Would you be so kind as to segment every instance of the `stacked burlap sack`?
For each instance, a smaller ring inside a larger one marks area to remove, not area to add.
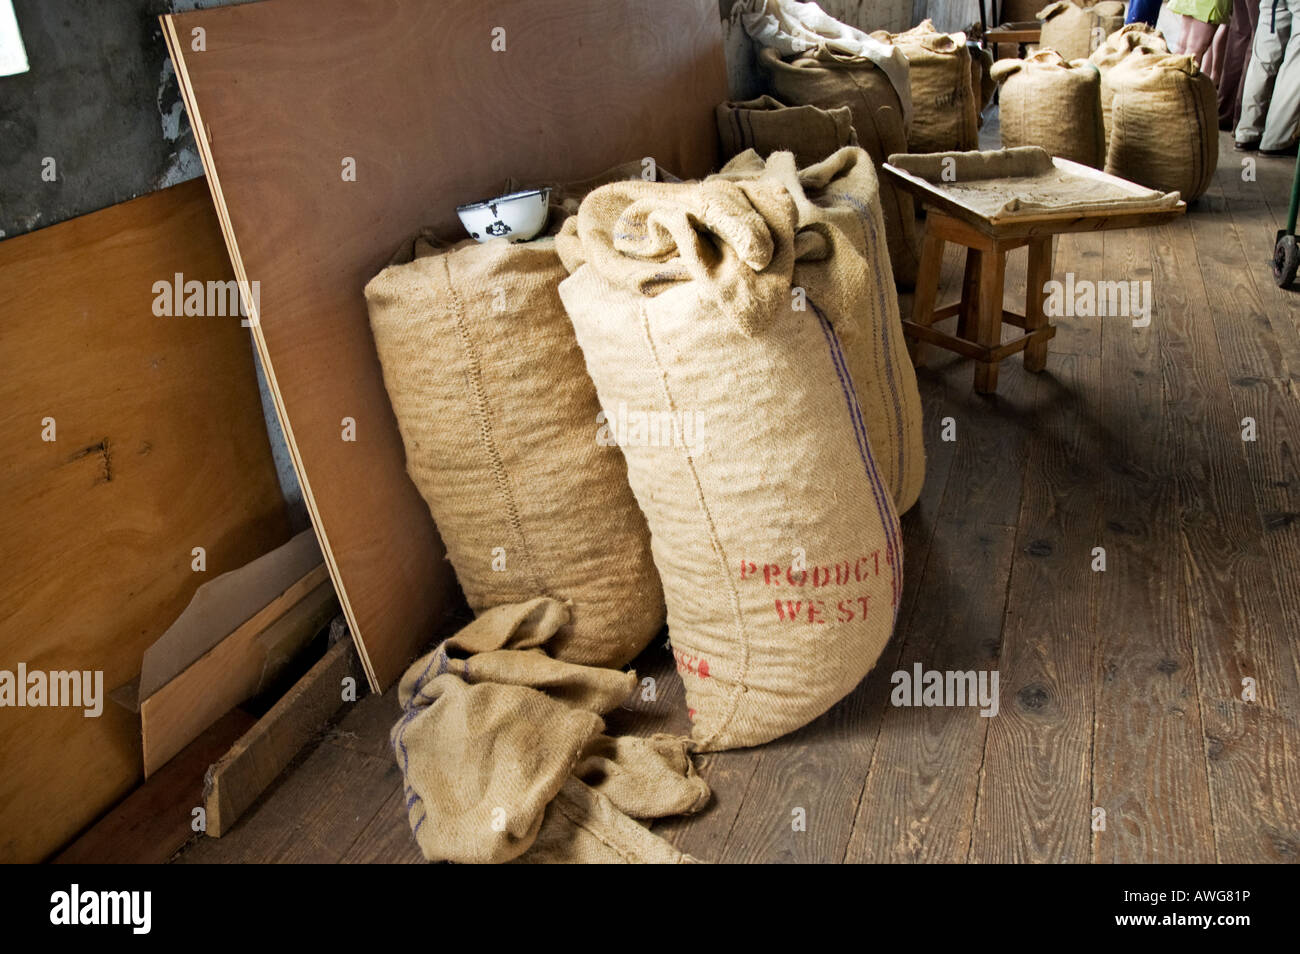
[[[420,237],[366,287],[372,327],[412,478],[428,503],[477,619],[410,667],[398,689],[404,716],[391,732],[412,829],[427,859],[466,862],[616,861],[677,863],[693,861],[643,827],[648,819],[697,811],[710,797],[690,752],[760,744],[803,726],[848,693],[874,664],[892,631],[901,589],[902,552],[896,513],[915,502],[923,475],[920,405],[888,274],[878,182],[866,152],[848,147],[801,171],[790,153],[744,153],[704,183],[619,181],[594,189],[566,222],[557,202],[551,235],[530,242],[439,245]],[[603,717],[630,698],[637,676],[619,668],[646,646],[662,622],[667,598],[672,646],[686,686],[693,738],[607,736]],[[625,419],[651,423],[629,436]]]
[[[811,105],[787,107],[773,97],[765,95],[752,100],[719,104],[715,111],[724,160],[751,149],[763,157],[777,151],[792,151],[799,166],[815,164],[845,146],[857,145],[857,139],[852,123],[852,111],[846,106],[824,109]]]
[[[1042,23],[1040,47],[1056,50],[1067,60],[1087,58],[1111,33],[1123,27],[1125,4],[1116,0],[1103,0],[1092,4],[1076,3],[1071,0],[1057,0],[1035,14]]]
[[[552,235],[526,243],[468,241],[447,247],[418,236],[365,288],[372,330],[413,482],[427,502],[467,599],[480,618],[408,671],[400,692],[405,713],[392,738],[406,778],[410,822],[425,855],[432,860],[501,861],[522,857],[541,839],[551,854],[568,844],[572,860],[592,860],[605,845],[605,860],[683,860],[632,820],[627,800],[573,770],[613,746],[627,769],[672,796],[657,803],[664,811],[693,810],[708,796],[683,753],[664,740],[605,740],[601,716],[627,698],[636,677],[617,670],[641,651],[662,627],[665,607],[645,521],[628,486],[622,454],[596,440],[602,412],[557,290],[565,272]],[[555,227],[586,187],[553,194]]]
[[[1157,54],[1168,54],[1170,50],[1162,34],[1143,23],[1137,22],[1125,26],[1109,35],[1103,43],[1094,50],[1089,59],[1102,73],[1101,106],[1106,138],[1109,142],[1111,99],[1113,95],[1112,87],[1104,81],[1110,70],[1128,57]]]
[[[658,415],[703,413],[705,420],[697,446],[623,446],[631,485],[650,525],[653,550],[664,586],[672,645],[685,686],[696,747],[705,751],[764,743],[809,722],[849,692],[872,667],[892,632],[901,586],[902,555],[896,510],[882,459],[874,453],[863,385],[875,364],[885,367],[897,447],[919,447],[919,404],[910,401],[915,385],[897,327],[866,327],[864,306],[884,312],[893,294],[870,240],[884,227],[877,208],[878,184],[866,152],[850,148],[813,167],[796,172],[792,155],[777,153],[766,164],[754,154],[742,155],[718,177],[686,184],[618,183],[594,191],[560,235],[561,254],[572,273],[560,289],[603,406],[640,407]]]
[[[1100,100],[1101,75],[1097,67],[1085,60],[1067,62],[1057,51],[1044,49],[1022,60],[1000,60],[994,66],[991,73],[1001,85],[1000,118],[1002,144],[1006,147],[1040,146],[1051,155],[1065,158],[1100,169],[1105,165],[1106,147]]]
[[[859,145],[868,152],[878,172],[889,154],[908,149],[907,129],[913,115],[907,59],[901,49],[829,17],[814,3],[799,3],[792,0],[740,0],[733,9],[733,21],[741,24],[759,49],[758,66],[767,90],[783,103],[832,109],[848,105]],[[919,263],[913,199],[887,182],[880,188],[892,273],[897,284],[908,289],[914,284]]]
[[[975,149],[978,145],[978,87],[973,80],[972,58],[963,33],[948,34],[937,31],[930,19],[909,30],[895,35],[881,30],[871,35],[902,50],[907,59],[913,112],[912,120],[907,132],[908,150],[916,153]]]
[[[1127,56],[1105,74],[1102,85],[1109,87],[1111,98],[1111,122],[1105,171],[1161,191],[1178,192],[1189,202],[1199,197],[1208,188],[1217,165],[1218,143],[1216,89],[1211,79],[1198,69],[1191,57],[1157,53]]]

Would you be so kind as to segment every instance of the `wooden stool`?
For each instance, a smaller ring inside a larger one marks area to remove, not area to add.
[[[929,342],[976,360],[974,388],[979,394],[996,392],[999,362],[1023,350],[1025,369],[1037,373],[1045,368],[1049,340],[1057,333],[1044,314],[1045,286],[1051,277],[1053,262],[1053,235],[1001,237],[983,232],[962,221],[931,208],[926,221],[911,320],[902,321],[915,367],[922,366],[924,342]],[[967,248],[965,271],[960,301],[934,310],[945,243],[950,241]],[[1028,267],[1024,315],[1003,310],[1006,252],[1028,245]],[[1023,329],[1025,334],[1003,344],[1002,340],[1003,321]],[[957,316],[956,336],[932,327],[935,323]]]

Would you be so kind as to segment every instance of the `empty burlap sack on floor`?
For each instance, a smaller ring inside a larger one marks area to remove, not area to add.
[[[760,744],[801,727],[846,695],[873,666],[892,632],[901,582],[902,555],[895,507],[871,449],[845,346],[862,337],[854,309],[882,278],[841,232],[832,215],[798,229],[800,203],[772,177],[735,180],[715,176],[701,183],[670,185],[620,183],[597,190],[585,198],[562,254],[573,273],[560,288],[604,407],[624,406],[656,419],[694,416],[693,442],[627,442],[629,479],[651,526],[653,550],[668,601],[669,632],[700,749],[711,750]],[[796,262],[824,262],[816,293],[795,291]]]
[[[927,18],[919,25],[903,33],[891,34],[881,30],[873,35],[879,40],[892,43],[903,51],[908,60],[913,116],[907,132],[908,152],[926,152],[975,149],[978,145],[977,89],[972,83],[972,59],[963,33],[948,34],[937,31]]]
[[[763,49],[759,55],[760,69],[776,97],[783,102],[818,106],[825,109],[846,105],[852,110],[853,124],[860,146],[869,153],[878,173],[887,155],[908,149],[900,101],[887,75],[869,61],[838,61],[824,53],[803,55],[789,61],[783,61],[774,49]],[[911,196],[882,179],[881,196],[892,274],[899,285],[909,289],[915,283],[918,260],[914,201]]]
[[[370,318],[384,379],[406,450],[407,471],[425,499],[471,607],[477,611],[542,595],[573,601],[573,621],[551,646],[556,656],[576,662],[619,666],[637,655],[664,622],[661,590],[650,554],[648,530],[627,484],[625,463],[616,448],[597,443],[600,408],[557,288],[566,273],[555,251],[554,237],[523,243],[467,241],[443,250],[420,237],[365,287]]]
[[[999,111],[1002,143],[1005,147],[1042,146],[1048,153],[1101,169],[1105,164],[1105,143],[1100,104],[1101,72],[1093,65],[1081,59],[1069,64],[1055,50],[1041,50],[1023,60],[1003,60],[994,65],[992,73],[1002,86]]]
[[[1218,157],[1217,103],[1215,86],[1208,76],[1197,68],[1190,56],[1150,54],[1125,58],[1106,74],[1103,82],[1112,88],[1111,126],[1105,171],[1158,190],[1181,193],[1184,200],[1191,201],[1203,194],[1212,180]]]
[[[1105,139],[1109,142],[1110,128],[1110,112],[1113,89],[1105,81],[1106,72],[1128,57],[1155,54],[1168,54],[1170,50],[1162,34],[1140,21],[1127,25],[1109,35],[1103,43],[1094,50],[1089,59],[1102,73],[1101,102]]]
[[[1042,23],[1040,48],[1054,49],[1067,60],[1086,58],[1112,33],[1123,26],[1125,6],[1116,0],[1104,0],[1098,3],[1085,5],[1066,0],[1057,0],[1035,14]]]
[[[792,151],[802,166],[822,160],[844,146],[857,145],[850,108],[844,106],[828,109],[808,105],[787,107],[773,97],[765,95],[752,100],[719,104],[715,111],[724,160],[751,149],[763,157],[777,151]]]
[[[546,654],[570,619],[567,605],[544,597],[491,609],[409,668],[398,688],[403,714],[390,736],[404,779],[409,823],[426,859],[490,864],[512,860],[681,862],[689,859],[632,821],[698,811],[708,801],[709,789],[693,770],[685,739],[664,736],[613,739],[604,735],[603,715],[623,703],[636,687],[636,673],[565,663]],[[537,843],[537,857],[524,855]]]

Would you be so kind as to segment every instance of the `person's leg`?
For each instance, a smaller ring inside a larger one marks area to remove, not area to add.
[[[1209,48],[1214,36],[1217,27],[1184,14],[1180,15],[1182,23],[1179,54],[1192,56],[1197,65],[1201,65],[1203,57]]]
[[[1217,25],[1211,42],[1202,62],[1203,69],[1215,84],[1217,89],[1222,80],[1225,50],[1228,33],[1228,27],[1226,23]]]
[[[1258,24],[1260,8],[1253,0],[1242,0],[1245,17],[1245,25],[1242,31],[1244,44],[1240,62],[1240,70],[1235,83],[1230,121],[1230,128],[1234,130],[1241,115],[1245,76],[1252,58],[1251,49],[1255,32]],[[1236,17],[1239,10],[1234,6],[1234,26],[1237,22]]]
[[[1220,76],[1216,84],[1219,125],[1220,129],[1231,130],[1233,123],[1237,93],[1244,70],[1251,37],[1248,33],[1247,11],[1254,6],[1248,0],[1234,0],[1231,19],[1227,26],[1221,61]]]
[[[1269,151],[1286,149],[1295,143],[1297,138],[1297,126],[1300,122],[1300,0],[1285,0],[1286,12],[1286,45],[1283,61],[1277,74],[1260,144],[1261,150]],[[1283,4],[1279,3],[1277,28],[1279,41],[1283,39]]]
[[[1282,62],[1285,50],[1273,28],[1273,0],[1261,0],[1260,15],[1252,48],[1252,56],[1244,82],[1242,112],[1235,134],[1237,144],[1259,143],[1262,137],[1275,79]],[[1277,20],[1285,19],[1289,26],[1289,12],[1281,0],[1277,0]]]

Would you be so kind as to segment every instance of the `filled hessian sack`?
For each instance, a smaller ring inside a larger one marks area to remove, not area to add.
[[[892,43],[903,51],[908,61],[913,114],[907,134],[909,152],[964,151],[978,149],[978,89],[972,82],[972,58],[963,33],[950,34],[938,32],[927,18],[919,25],[903,33],[892,34],[882,31],[873,34],[876,38]]]
[[[1106,141],[1110,140],[1110,112],[1113,89],[1104,81],[1107,72],[1128,57],[1155,54],[1168,54],[1170,50],[1162,34],[1139,21],[1127,25],[1109,35],[1103,43],[1094,50],[1089,59],[1100,71],[1102,76],[1101,91],[1101,102]]]
[[[1198,69],[1190,56],[1150,54],[1127,57],[1106,73],[1103,83],[1111,88],[1111,126],[1105,171],[1160,191],[1180,193],[1189,202],[1203,194],[1211,182],[1217,164],[1218,140],[1216,88],[1209,76]]]
[[[573,273],[560,288],[603,406],[661,422],[695,416],[693,442],[629,440],[624,445],[630,482],[650,525],[654,556],[664,583],[671,640],[699,748],[710,750],[761,744],[806,724],[848,693],[873,666],[893,629],[902,579],[902,555],[895,507],[871,447],[846,345],[859,340],[853,301],[884,282],[832,220],[800,222],[800,202],[772,176],[734,181],[721,177],[686,184],[619,183],[596,190],[585,199],[561,252]],[[798,272],[800,260],[820,262],[827,274],[816,282]]]
[[[1068,63],[1055,50],[1041,50],[1023,60],[1001,60],[994,65],[992,72],[1001,85],[1000,108],[1001,134],[1003,147],[1040,146],[1051,154],[1101,169],[1104,165],[1106,150],[1100,103],[1101,74],[1095,66],[1083,59]]]
[[[851,109],[858,143],[870,156],[878,173],[889,154],[907,151],[908,143],[900,98],[885,72],[868,60],[838,60],[825,51],[803,55],[786,62],[770,47],[759,52],[759,65],[772,93],[782,102],[830,109],[846,105]],[[911,195],[882,180],[881,198],[892,273],[898,285],[909,288],[915,284],[918,259],[914,202]]]
[[[427,503],[469,603],[475,612],[544,595],[571,602],[571,619],[546,646],[556,658],[589,665],[618,666],[630,661],[655,635],[663,621],[662,593],[650,553],[648,529],[628,485],[624,460],[616,447],[598,443],[600,405],[557,291],[565,273],[551,236],[524,243],[467,241],[445,250],[419,237],[365,287],[370,319],[385,382],[405,447],[408,473]]]
[[[727,159],[751,149],[764,157],[776,151],[792,151],[800,165],[812,164],[826,158],[840,148],[857,144],[850,108],[844,106],[828,109],[808,105],[787,107],[771,96],[764,95],[752,100],[719,104],[715,111],[723,155]]]
[[[1036,13],[1042,22],[1040,47],[1054,49],[1068,61],[1089,56],[1110,34],[1123,26],[1125,5],[1117,0],[1107,0],[1089,5],[1077,4],[1068,0],[1057,0]]]

